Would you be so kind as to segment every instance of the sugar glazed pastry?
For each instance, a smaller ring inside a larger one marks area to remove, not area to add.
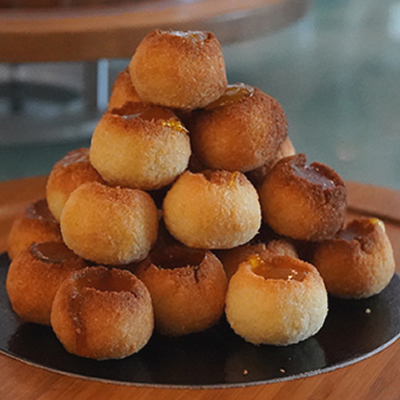
[[[199,31],[165,31],[155,30],[146,36],[141,42],[133,55],[129,65],[129,69],[132,82],[142,101],[173,108],[186,109],[194,109],[203,107],[215,100],[223,94],[227,84],[225,64],[220,44],[212,33]]]
[[[173,112],[169,109],[155,106],[145,105],[141,103],[128,103],[122,108],[109,111],[105,113],[99,122],[92,137],[90,152],[90,160],[92,164],[105,180],[112,185],[118,185],[145,190],[153,190],[161,188],[173,182],[187,167],[191,153],[190,142],[187,130]]]
[[[286,345],[295,344],[312,336],[318,332],[323,325],[327,314],[327,294],[323,280],[314,266],[298,259],[287,256],[275,256],[264,258],[257,256],[250,256],[248,260],[240,264],[238,271],[233,275],[229,283],[226,300],[226,317],[233,330],[247,341],[254,344]]]
[[[75,271],[83,268],[87,265],[85,261],[70,250],[61,242],[44,242],[40,243],[35,243],[18,253],[18,254],[11,263],[8,272],[6,282],[6,289],[14,311],[22,318],[27,321],[46,325],[50,325],[50,317],[51,309],[54,297],[60,285],[69,275]]]
[[[105,359],[118,359],[126,357],[137,352],[146,345],[153,331],[154,321],[150,295],[144,284],[133,274],[128,271],[119,269],[109,269],[102,267],[89,267],[77,272],[63,282],[55,297],[51,313],[51,325],[58,338],[68,352],[83,357],[100,360]]]
[[[7,248],[8,256],[12,261],[20,251],[28,247],[35,242],[52,241],[62,241],[60,229],[58,223],[49,210],[46,199],[41,199],[32,203],[14,220],[8,237]]]
[[[214,102],[208,105],[205,109],[196,111],[192,114],[189,124],[193,146],[193,151],[202,163],[209,168],[246,172],[255,169],[273,161],[278,150],[287,136],[288,127],[286,117],[282,108],[278,101],[256,88],[242,84],[229,85],[224,95]]]
[[[267,175],[259,190],[264,222],[270,225],[273,230],[282,235],[301,240],[318,241],[331,237],[342,227],[346,214],[347,202],[344,182],[336,172],[324,164],[316,162],[308,165],[304,154],[298,154],[280,160]]]
[[[140,190],[117,187],[113,188],[94,182],[82,185],[72,193],[65,205],[61,218],[61,229],[63,238],[67,246],[82,257],[100,264],[108,264],[115,265],[126,264],[144,259],[156,241],[158,228],[158,216],[157,209],[150,195]]]
[[[366,298],[379,293],[388,285],[395,271],[395,264],[392,247],[386,232],[384,224],[381,220],[374,218],[358,218],[353,220],[333,238],[317,244],[311,262],[316,266],[324,280],[329,293],[337,297],[350,298]]]
[[[122,107],[125,103],[130,102],[140,102],[141,100],[138,95],[131,81],[128,67],[118,74],[114,82],[108,104],[108,109],[118,108]]]
[[[156,328],[160,333],[171,336],[180,336],[205,330],[214,325],[220,318],[224,311],[227,280],[221,262],[209,251],[188,248],[180,245],[175,245],[151,252],[148,258],[141,263],[135,273],[145,283],[151,294],[154,310]]]
[[[224,249],[236,247],[247,242],[255,236],[261,224],[261,211],[257,193],[255,189],[243,174],[239,172],[217,171],[205,171],[201,173],[193,173],[186,171],[173,185],[164,199],[163,208],[165,225],[171,234],[182,243],[190,247],[210,249]]]
[[[59,222],[63,208],[70,194],[80,185],[87,182],[97,182],[104,183],[104,181],[98,172],[94,169],[89,160],[89,149],[85,148],[80,148],[69,153],[55,164],[48,178],[46,188],[46,197],[49,208],[55,219]]]

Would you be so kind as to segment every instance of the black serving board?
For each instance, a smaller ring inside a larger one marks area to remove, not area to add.
[[[208,331],[179,338],[169,338],[154,334],[147,345],[138,353],[122,360],[95,361],[74,356],[65,351],[50,327],[25,322],[13,312],[5,288],[6,275],[10,261],[4,252],[0,257],[0,352],[32,365],[63,374],[99,381],[139,386],[158,387],[195,388],[230,387],[269,383],[305,377],[325,372],[357,362],[378,352],[394,342],[400,336],[400,277],[396,274],[386,289],[380,294],[365,300],[347,300],[329,299],[329,313],[324,325],[318,334],[301,343],[285,347],[257,346],[247,343],[233,332],[224,319]]]

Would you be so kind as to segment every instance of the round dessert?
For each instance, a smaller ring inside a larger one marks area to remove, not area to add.
[[[86,267],[86,262],[81,258],[76,255],[61,242],[53,242],[49,242],[35,243],[18,253],[14,260],[10,263],[6,281],[6,288],[13,310],[22,318],[27,321],[46,325],[50,325],[50,316],[53,300],[56,293],[63,281],[75,271]]]
[[[395,262],[392,247],[386,232],[384,224],[381,220],[374,218],[359,218],[352,221],[333,238],[317,244],[311,262],[316,266],[325,282],[328,292],[335,296],[345,298],[366,298],[379,293],[388,285],[395,271]]]
[[[33,243],[47,241],[62,241],[61,233],[58,223],[49,210],[46,199],[41,199],[32,203],[14,220],[8,237],[7,248],[8,257],[12,260],[22,250],[28,247]]]
[[[268,243],[245,244],[229,250],[218,251],[217,257],[221,260],[228,279],[230,279],[237,270],[240,264],[248,259],[249,256],[258,256],[262,258],[274,255],[287,255],[298,259],[298,255],[295,246],[286,239],[276,239],[278,240],[273,240]]]
[[[226,249],[235,247],[247,242],[255,236],[261,224],[261,214],[257,191],[241,172],[215,171],[206,171],[202,173],[193,173],[186,171],[173,185],[164,199],[163,207],[165,224],[170,233],[178,240],[189,247],[208,249]]]
[[[186,129],[172,111],[165,108],[139,103],[128,103],[124,107],[106,112],[100,120],[93,134],[90,149],[90,160],[92,164],[105,180],[112,185],[118,185],[145,190],[153,190],[161,188],[173,182],[187,167],[191,153],[190,140]]]
[[[154,309],[156,329],[163,334],[171,336],[180,336],[205,330],[215,324],[223,314],[227,284],[226,276],[221,263],[211,252],[197,249],[192,249],[179,245],[175,245],[152,251],[147,259],[143,261],[135,272],[144,283],[150,292]]]
[[[51,314],[51,325],[58,338],[68,352],[83,357],[97,359],[118,359],[126,357],[137,352],[146,345],[153,331],[154,321],[150,295],[144,284],[133,274],[129,271],[117,269],[109,269],[102,267],[89,267],[77,272],[63,282],[55,297]]]
[[[287,136],[287,121],[282,107],[275,99],[256,88],[242,84],[229,85],[224,95],[214,102],[208,105],[205,109],[196,111],[192,114],[189,125],[193,146],[193,151],[204,165],[210,168],[246,172],[255,169],[273,161],[280,146]]]
[[[61,230],[64,241],[69,248],[82,257],[100,264],[119,265],[139,261],[145,258],[156,240],[158,227],[158,216],[157,209],[150,195],[140,190],[116,187],[112,188],[96,182],[90,182],[82,185],[73,192],[66,203],[61,218]]]
[[[165,31],[155,30],[146,36],[138,46],[130,61],[129,68],[132,82],[142,101],[173,108],[188,109],[194,109],[203,107],[215,100],[223,94],[227,84],[225,65],[220,43],[212,33],[199,31]]]
[[[125,103],[130,102],[140,102],[141,100],[138,95],[131,81],[128,67],[118,74],[114,82],[111,92],[108,105],[108,109],[118,108],[122,107]]]
[[[246,175],[253,184],[258,187],[262,184],[266,177],[266,176],[275,164],[281,159],[285,157],[291,156],[296,154],[296,152],[292,142],[288,136],[278,149],[276,153],[274,158],[260,167],[248,172]]]
[[[328,311],[327,293],[322,279],[315,267],[301,260],[287,256],[276,256],[265,258],[258,256],[251,256],[248,260],[242,263],[237,271],[232,277],[229,283],[226,300],[226,317],[233,330],[247,341],[255,344],[288,345],[297,343],[310,337],[317,333],[323,325]]]
[[[301,240],[314,241],[320,241],[333,236],[342,227],[346,214],[346,190],[344,182],[334,170],[321,163],[315,162],[310,165],[306,164],[306,157],[303,153],[289,157],[283,158],[273,167],[260,187],[259,192],[264,221],[271,226],[273,230],[282,235]]]
[[[80,185],[87,182],[97,182],[104,183],[103,179],[90,163],[89,158],[89,149],[85,148],[80,148],[69,153],[55,164],[48,178],[46,189],[46,196],[49,208],[55,219],[59,222],[64,205],[71,193]]]

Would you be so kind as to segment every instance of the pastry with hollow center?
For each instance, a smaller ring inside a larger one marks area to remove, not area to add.
[[[125,103],[130,102],[142,102],[138,95],[131,81],[128,67],[118,74],[114,82],[110,96],[108,105],[108,109],[118,108],[122,107]]]
[[[327,294],[323,280],[314,266],[298,259],[287,256],[274,256],[263,259],[258,255],[250,257],[240,265],[238,270],[230,280],[227,293],[225,310],[227,319],[233,330],[247,341],[254,344],[288,345],[300,342],[316,334],[322,326],[327,315]]]
[[[189,247],[209,249],[226,249],[238,246],[247,242],[255,236],[261,224],[261,211],[257,191],[242,173],[238,172],[218,171],[205,171],[201,173],[192,173],[188,171],[181,175],[168,192],[164,200],[163,207],[165,225],[170,233],[179,241]]]
[[[272,168],[259,188],[259,192],[264,221],[277,233],[296,239],[310,241],[320,241],[333,236],[342,227],[346,214],[346,191],[344,182],[334,170],[323,164],[315,162],[308,166],[304,153],[283,158]]]
[[[146,345],[153,331],[154,321],[150,295],[144,284],[133,274],[128,271],[119,269],[109,269],[102,267],[89,267],[77,272],[65,280],[57,292],[54,301],[51,314],[51,325],[56,335],[67,351],[78,356],[100,360],[105,359],[118,359],[126,357],[137,352]]]
[[[112,185],[118,185],[145,190],[154,190],[159,189],[173,182],[187,167],[191,153],[190,140],[186,129],[172,111],[166,108],[138,103],[127,103],[124,107],[106,112],[100,120],[93,134],[90,149],[90,160],[92,164],[105,180]]]
[[[49,208],[55,219],[59,222],[63,208],[70,194],[80,185],[87,182],[97,182],[104,183],[104,181],[98,172],[94,169],[89,160],[89,148],[81,148],[70,152],[55,164],[48,178],[46,189],[46,197]]]
[[[165,31],[155,30],[149,34],[142,40],[132,57],[129,66],[129,70],[132,82],[140,98],[145,102],[161,105],[166,107],[184,109],[194,109],[203,107],[220,97],[226,88],[227,82],[225,64],[220,43],[212,33],[199,31]]]
[[[117,187],[113,188],[94,182],[82,185],[73,192],[66,203],[61,218],[61,232],[66,245],[82,257],[100,264],[119,265],[139,261],[145,258],[156,241],[158,228],[158,216],[157,209],[150,195],[142,190]]]
[[[193,151],[202,163],[209,168],[245,172],[253,170],[273,161],[279,148],[287,136],[288,127],[286,117],[282,108],[278,101],[254,87],[242,84],[228,85],[225,94],[204,109],[193,112],[188,123],[192,139]]]
[[[333,238],[322,242],[315,245],[315,250],[311,261],[316,266],[324,280],[329,293],[335,296],[345,298],[366,298],[379,293],[388,285],[395,271],[395,262],[392,247],[383,222],[376,218],[358,218],[353,220]]]
[[[226,276],[221,263],[211,252],[198,249],[192,249],[179,245],[175,245],[151,252],[148,258],[141,263],[135,272],[148,288],[151,295],[154,309],[156,329],[163,334],[171,336],[180,336],[205,330],[215,324],[223,314],[227,284]]]
[[[61,242],[53,242],[49,242],[35,243],[18,253],[18,254],[11,263],[8,272],[6,282],[6,289],[14,311],[22,318],[27,321],[46,325],[50,325],[50,317],[51,309],[54,297],[61,283],[71,274],[75,271],[86,267],[87,263],[80,257],[75,254],[70,250]]]
[[[32,203],[14,220],[8,237],[7,248],[8,256],[12,261],[20,251],[28,247],[33,243],[47,241],[62,241],[62,239],[59,225],[49,209],[46,199],[41,199]]]

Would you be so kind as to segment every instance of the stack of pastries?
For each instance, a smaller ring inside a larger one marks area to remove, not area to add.
[[[346,191],[344,182],[334,170],[319,162],[308,163],[305,154],[297,154],[288,135],[288,123],[282,107],[277,100],[255,87],[242,83],[228,84],[221,46],[212,33],[196,31],[156,31],[145,37],[135,51],[127,68],[119,74],[114,84],[109,106],[94,131],[89,149],[76,149],[56,163],[49,176],[45,198],[31,205],[15,222],[9,237],[8,253],[11,260],[6,285],[13,310],[27,321],[51,326],[65,348],[78,356],[100,359],[127,357],[144,347],[155,330],[164,335],[179,336],[206,330],[218,322],[224,314],[232,329],[247,341],[255,344],[290,345],[309,338],[321,330],[328,312],[328,294],[346,298],[362,298],[377,294],[387,286],[394,272],[393,253],[382,220],[362,218],[346,224]]]

